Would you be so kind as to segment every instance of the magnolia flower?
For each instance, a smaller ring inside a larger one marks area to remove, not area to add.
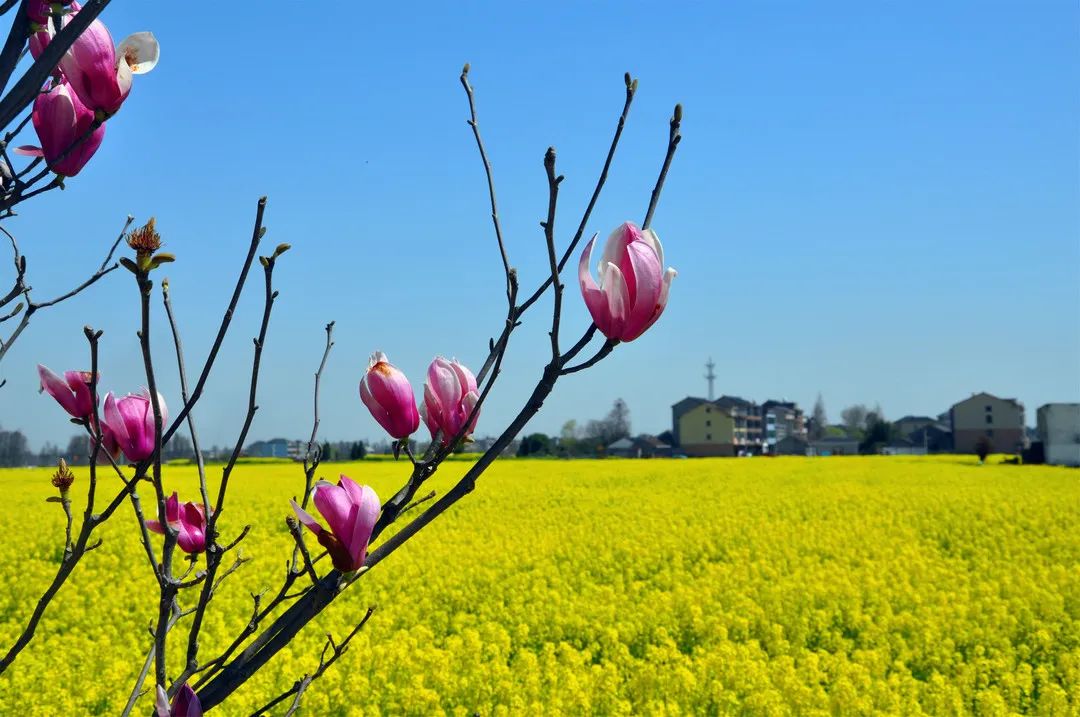
[[[101,144],[105,131],[104,123],[94,128],[95,113],[86,107],[67,82],[62,82],[50,90],[39,93],[35,100],[32,115],[33,125],[42,147],[28,145],[17,147],[16,153],[29,156],[44,157],[52,171],[62,176],[73,177],[88,163]]]
[[[424,391],[424,403],[420,411],[433,439],[437,434],[441,434],[441,441],[447,445],[463,428],[479,398],[475,377],[467,368],[456,360],[449,361],[442,357],[436,357],[429,366]],[[464,437],[469,436],[474,429],[479,416],[478,411],[464,431]]]
[[[52,4],[51,0],[28,0],[25,4],[25,11],[28,19],[33,23],[40,25],[44,25],[49,21],[52,10]]]
[[[117,400],[111,392],[106,395],[104,403],[103,432],[107,429],[112,438],[106,440],[106,446],[112,441],[116,444],[130,462],[142,461],[151,456],[155,448],[155,425],[152,405],[148,392],[144,389],[141,395],[128,395]],[[163,424],[167,419],[167,409],[164,398],[158,393],[158,401]]]
[[[596,326],[610,340],[631,341],[640,336],[659,318],[667,303],[670,283],[677,273],[673,268],[663,269],[663,250],[656,234],[650,229],[641,230],[634,223],[626,222],[615,230],[607,239],[599,267],[599,286],[590,273],[591,255],[596,236],[587,244],[579,263],[579,280],[583,297]]]
[[[157,686],[155,706],[156,717],[202,717],[203,711],[197,695],[191,687],[185,683],[176,693],[170,706],[166,690],[161,684]]]
[[[37,366],[42,390],[48,392],[72,417],[84,420],[92,416],[94,408],[90,390],[91,373],[81,371],[66,371],[62,378],[41,364]]]
[[[140,32],[127,36],[115,49],[111,35],[100,19],[95,19],[61,58],[59,67],[78,95],[91,110],[103,112],[106,117],[116,112],[130,93],[133,74],[143,74],[152,70],[159,60],[160,50],[157,40],[151,32]],[[77,15],[80,6],[72,2],[70,17]]]
[[[403,439],[417,430],[420,420],[412,388],[405,374],[388,362],[387,356],[380,351],[371,355],[367,371],[359,386],[361,399],[378,423],[395,439]]]
[[[206,548],[206,518],[202,504],[189,501],[183,504],[179,503],[178,496],[175,491],[166,501],[166,521],[169,527],[178,533],[178,545],[185,553],[194,554],[204,552]],[[160,534],[166,534],[159,520],[148,520],[145,521],[146,527],[153,532]]]
[[[368,543],[381,508],[379,499],[373,489],[367,486],[361,486],[345,475],[341,475],[338,485],[320,479],[311,493],[316,507],[329,524],[329,530],[324,528],[294,501],[289,501],[300,521],[316,535],[319,542],[330,554],[334,567],[343,572],[355,571],[362,567],[366,558]]]

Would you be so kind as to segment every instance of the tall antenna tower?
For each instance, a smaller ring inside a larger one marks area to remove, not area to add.
[[[714,400],[714,383],[716,376],[714,372],[715,364],[710,356],[710,358],[706,364],[707,372],[705,376],[708,383],[708,400]]]

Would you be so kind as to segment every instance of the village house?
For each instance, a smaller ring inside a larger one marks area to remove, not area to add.
[[[788,436],[792,436],[805,442],[807,437],[807,428],[803,413],[794,402],[771,400],[766,400],[761,407],[761,413],[763,421],[763,438],[764,452],[775,453],[774,447]]]
[[[606,455],[614,457],[635,458],[647,458],[672,457],[672,447],[654,436],[643,434],[636,437],[624,437],[606,446]]]
[[[914,431],[906,436],[909,441],[918,446],[923,446],[927,453],[936,453],[951,452],[953,448],[953,438],[951,428],[947,425],[935,421]]]
[[[916,441],[911,437],[914,433],[931,425],[937,423],[937,419],[927,416],[921,416],[907,415],[893,422],[897,431],[902,438],[910,439],[917,443],[921,443],[921,441]]]
[[[859,442],[856,438],[828,436],[817,440],[810,441],[810,454],[818,456],[834,456],[859,455]]]
[[[1044,461],[1049,464],[1073,466],[1080,466],[1080,403],[1053,403],[1044,405],[1037,409],[1037,435],[1043,446]]]
[[[783,455],[788,456],[808,456],[810,448],[809,443],[805,438],[796,435],[790,434],[776,441],[774,445],[770,446],[769,454],[779,456]]]
[[[735,420],[730,411],[722,408],[712,401],[701,398],[687,397],[672,406],[673,426],[672,432],[677,446],[685,455],[693,457],[712,456],[736,456]]]
[[[1018,453],[1025,447],[1024,408],[1018,400],[1000,398],[985,392],[980,392],[955,404],[950,408],[949,415],[953,439],[954,450],[959,453],[974,453],[979,442],[984,439],[990,443],[990,453]]]

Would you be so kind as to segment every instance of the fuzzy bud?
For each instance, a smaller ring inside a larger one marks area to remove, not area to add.
[[[74,474],[70,471],[65,461],[61,458],[58,462],[58,469],[52,478],[52,484],[59,489],[62,496],[66,496],[70,487],[73,483],[75,478]]]

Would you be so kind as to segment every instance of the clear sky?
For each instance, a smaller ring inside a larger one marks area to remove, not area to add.
[[[588,229],[605,235],[623,219],[641,222],[665,147],[668,117],[676,101],[685,104],[684,138],[653,224],[678,272],[666,313],[653,329],[587,373],[565,379],[529,428],[556,433],[565,420],[602,417],[619,396],[629,402],[635,431],[658,432],[669,427],[672,402],[705,392],[704,361],[715,358],[718,393],[797,400],[808,409],[820,391],[833,420],[851,402],[881,403],[888,416],[935,413],[980,389],[1025,402],[1030,423],[1043,402],[1080,400],[1080,13],[1075,2],[861,3],[373,3],[262,2],[233,14],[197,15],[191,3],[115,1],[103,16],[117,40],[132,31],[152,29],[163,46],[158,69],[140,77],[91,164],[61,192],[31,200],[7,226],[22,242],[39,300],[70,287],[95,267],[129,211],[141,221],[153,214],[176,262],[156,277],[169,276],[191,366],[205,356],[245,249],[258,196],[269,195],[267,248],[292,243],[276,274],[281,293],[272,322],[253,437],[305,437],[310,430],[311,383],[327,320],[337,320],[336,346],[326,373],[322,435],[330,440],[383,437],[357,396],[369,352],[380,348],[420,386],[434,354],[452,355],[477,368],[503,316],[502,278],[488,214],[486,191],[457,74],[470,61],[482,128],[494,167],[509,252],[526,288],[543,279],[547,267],[540,227],[547,199],[541,156],[553,144],[565,176],[557,236],[568,242],[592,189],[622,103],[624,70],[640,78],[640,89],[607,187]],[[49,438],[63,446],[74,430],[50,398],[36,394],[34,364],[41,362],[58,371],[88,365],[82,325],[102,328],[103,388],[127,392],[143,384],[136,336],[137,296],[131,275],[119,271],[73,302],[40,314],[0,367],[0,426],[23,429],[35,448]],[[206,444],[233,440],[243,411],[262,289],[251,285],[197,417]],[[483,412],[477,434],[497,433],[530,391],[547,352],[547,305],[538,305],[514,339],[502,381]],[[165,323],[153,327],[164,393],[172,405],[179,401]],[[564,325],[568,342],[589,322],[571,272]]]

